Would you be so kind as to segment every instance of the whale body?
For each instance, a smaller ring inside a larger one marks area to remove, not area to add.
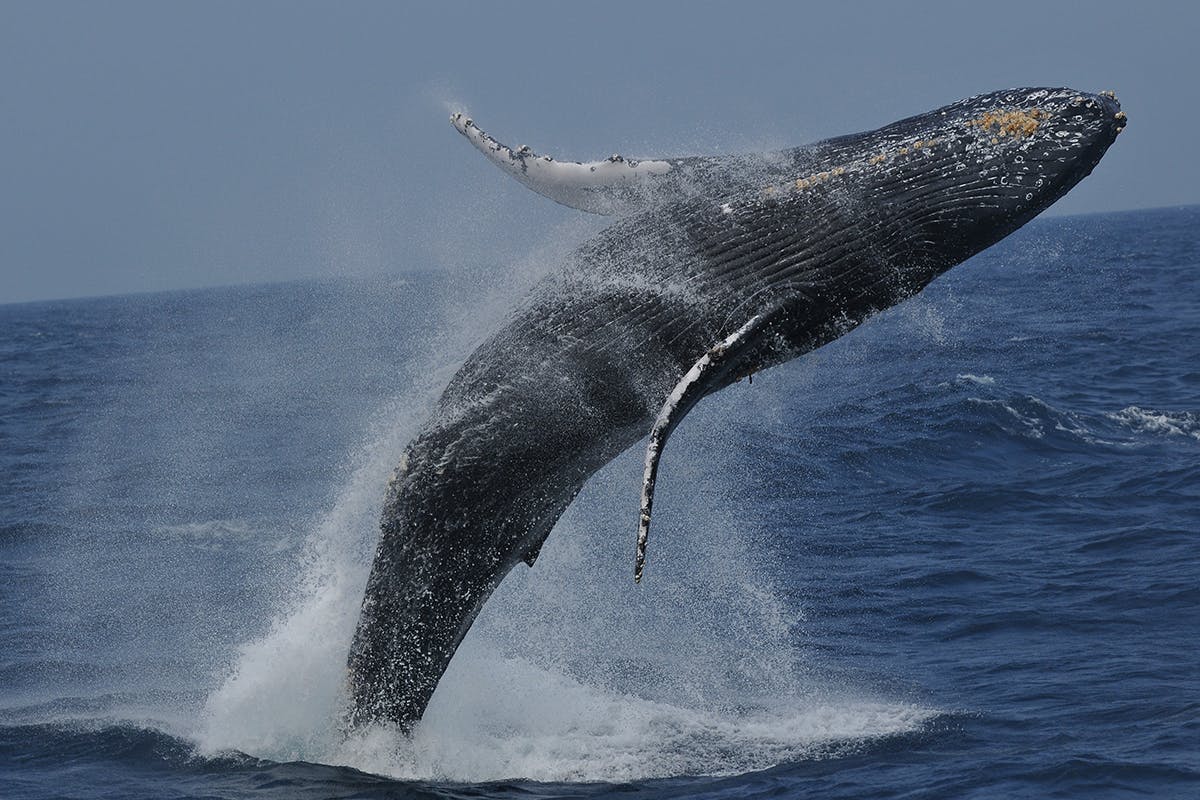
[[[1114,95],[1041,88],[1009,90],[981,95],[871,131],[759,156],[564,162],[502,145],[459,114],[451,122],[495,163],[536,191],[582,210],[615,215],[615,223],[576,250],[461,367],[401,460],[387,489],[378,544],[349,658],[349,727],[385,722],[407,730],[419,720],[450,659],[494,587],[520,561],[532,566],[550,530],[592,473],[649,435],[638,526],[635,577],[641,577],[659,460],[670,433],[700,399],[747,375],[785,362],[836,339],[870,316],[913,295],[941,273],[1001,239],[1037,215],[1089,174],[1126,123]]]

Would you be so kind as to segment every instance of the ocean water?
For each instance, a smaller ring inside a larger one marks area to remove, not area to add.
[[[652,550],[642,586],[631,581],[641,463],[636,447],[595,476],[553,532],[535,568],[517,567],[485,608],[411,740],[381,730],[344,740],[338,729],[345,655],[371,556],[384,485],[401,449],[468,350],[502,318],[528,280],[412,271],[384,277],[0,306],[0,798],[667,797],[1200,797],[1200,207],[1038,221],[832,345],[705,400],[678,430],[663,460]]]

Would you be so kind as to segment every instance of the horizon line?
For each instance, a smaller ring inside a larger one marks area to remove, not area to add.
[[[400,278],[407,274],[436,271],[431,269],[412,268],[405,270],[350,274],[328,274],[266,280],[213,284],[188,285],[163,289],[138,289],[130,291],[116,291],[109,293],[42,297],[0,302],[0,310],[15,306],[117,299],[225,289],[243,289],[257,287],[275,287],[301,283],[328,281],[350,278],[357,279]],[[1162,206],[1140,207],[1117,210],[1076,212],[1063,214],[1041,214],[1024,227],[1054,221],[1088,217],[1200,209],[1200,201]]]

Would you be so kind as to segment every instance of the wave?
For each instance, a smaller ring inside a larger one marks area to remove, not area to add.
[[[1144,409],[1137,406],[1129,406],[1119,411],[1106,415],[1112,420],[1139,433],[1146,433],[1158,435],[1183,436],[1200,440],[1200,415],[1190,412],[1167,412]]]
[[[1089,445],[1131,447],[1147,444],[1147,436],[1181,436],[1200,440],[1200,415],[1187,411],[1157,411],[1132,405],[1115,412],[1096,412],[1061,408],[1032,394],[1015,394],[1007,390],[991,376],[960,372],[953,381],[938,383],[938,389],[954,391],[968,403],[983,411],[1007,433],[1021,439],[1041,440],[1053,435],[1062,436]],[[971,417],[979,418],[978,413],[963,411],[965,423],[970,424]],[[950,413],[958,413],[960,409],[949,409]]]

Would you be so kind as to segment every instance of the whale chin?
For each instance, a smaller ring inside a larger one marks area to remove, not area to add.
[[[454,652],[493,589],[518,562],[533,565],[544,540],[591,474],[648,435],[635,554],[635,579],[643,576],[658,472],[669,437],[697,402],[735,381],[818,348],[914,293],[951,267],[1001,239],[1044,210],[1090,173],[1127,122],[1113,95],[1039,88],[1005,90],[968,99],[873,130],[761,156],[628,159],[616,156],[597,162],[562,162],[501,144],[460,114],[451,123],[494,163],[534,190],[560,203],[617,217],[613,224],[571,255],[560,271],[541,282],[518,312],[468,358],[444,391],[431,417],[407,448],[385,499],[379,543],[349,659],[349,728],[384,722],[407,730],[419,720]]]

